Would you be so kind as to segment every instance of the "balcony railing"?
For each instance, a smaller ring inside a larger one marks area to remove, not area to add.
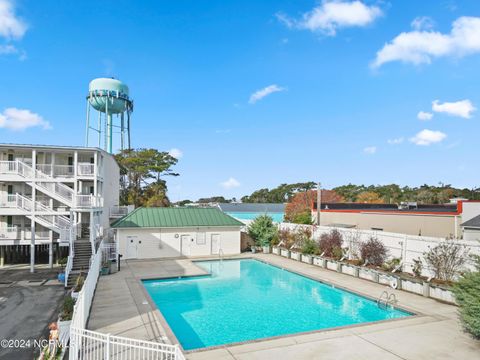
[[[91,195],[76,195],[76,199],[75,206],[78,208],[103,207],[103,199],[100,197],[96,196],[89,194]]]
[[[79,163],[77,167],[78,176],[88,176],[86,177],[94,176],[95,170],[95,165],[90,163]]]
[[[68,165],[63,165],[41,164],[37,164],[36,167],[37,170],[47,175],[54,177],[58,177],[69,178],[74,176],[74,166]]]
[[[129,210],[129,206],[121,206],[115,205],[110,208],[110,218],[120,218],[126,215],[130,212]]]
[[[32,235],[31,228],[27,227],[21,228],[17,226],[10,226],[5,228],[0,228],[0,240],[30,240]],[[36,240],[50,240],[50,232],[47,230],[37,230],[35,233]]]

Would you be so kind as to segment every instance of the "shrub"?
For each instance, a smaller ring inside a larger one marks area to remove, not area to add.
[[[477,271],[465,273],[453,287],[453,291],[460,309],[459,311],[461,320],[466,331],[468,331],[471,335],[477,339],[480,339],[480,256],[475,256],[476,270]]]
[[[72,318],[75,302],[75,300],[70,296],[65,296],[63,305],[62,310],[61,318],[65,321],[71,320]]]
[[[309,211],[302,212],[294,215],[292,221],[297,224],[304,224],[309,225],[313,224],[312,216],[310,211],[308,210]]]
[[[363,261],[376,266],[381,266],[385,261],[387,257],[388,251],[384,244],[375,237],[371,237],[369,240],[361,244],[360,249],[361,257]]]
[[[386,262],[382,265],[383,270],[388,271],[392,271],[396,269],[400,264],[401,263],[401,259],[399,258],[392,258],[392,259]]]
[[[417,277],[420,277],[422,273],[423,268],[423,264],[421,259],[419,258],[415,259],[413,259],[413,263],[412,270],[413,274]]]
[[[248,227],[248,233],[252,238],[257,246],[268,246],[276,239],[278,231],[277,226],[273,223],[273,219],[267,215],[261,215],[256,218]]]
[[[295,236],[294,232],[288,229],[280,229],[277,236],[279,241],[279,245],[288,249],[295,243]]]
[[[459,273],[468,259],[469,249],[465,246],[457,244],[452,241],[444,241],[424,254],[425,260],[428,265],[433,272],[436,279],[447,281],[452,281]]]
[[[301,249],[303,254],[309,255],[316,254],[318,251],[318,245],[314,240],[310,239],[307,239],[303,244],[302,249]]]
[[[342,250],[341,250],[343,239],[342,234],[338,230],[334,229],[329,232],[330,233],[325,233],[321,235],[319,242],[320,251],[326,256],[329,257],[338,258],[342,256]]]

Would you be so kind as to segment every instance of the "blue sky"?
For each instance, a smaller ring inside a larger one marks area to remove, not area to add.
[[[132,129],[133,147],[156,147],[162,150],[178,149],[180,177],[168,181],[171,200],[216,195],[241,196],[261,187],[273,187],[285,182],[320,181],[327,187],[349,183],[413,185],[447,183],[462,187],[479,186],[479,114],[476,108],[480,106],[480,5],[477,0],[298,1],[198,1],[54,1],[0,0],[0,142],[84,145],[85,99],[89,81],[95,77],[113,76],[127,83],[135,102]]]

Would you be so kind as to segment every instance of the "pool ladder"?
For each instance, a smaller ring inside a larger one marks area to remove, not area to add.
[[[393,293],[389,293],[386,290],[382,292],[380,296],[377,300],[377,305],[380,307],[388,308],[389,304],[392,308],[398,301],[395,294],[392,292]]]
[[[219,259],[222,263],[223,262],[224,254],[223,249],[219,249],[219,254],[218,252]]]

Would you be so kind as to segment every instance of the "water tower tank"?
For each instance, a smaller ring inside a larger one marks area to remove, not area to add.
[[[97,136],[97,146],[101,148],[101,140],[104,139],[104,149],[113,154],[114,146],[114,141],[119,142],[120,150],[126,149],[130,149],[130,117],[133,110],[133,101],[129,97],[129,90],[128,86],[119,80],[112,78],[98,78],[90,81],[87,99],[86,141],[86,146],[90,146],[89,139],[91,131]],[[91,121],[90,116],[90,107],[97,111],[97,121]],[[119,138],[114,134],[120,134]]]
[[[129,97],[129,89],[127,85],[116,79],[110,78],[98,78],[91,81],[89,85],[89,95],[90,93],[89,101],[93,108],[104,113],[107,112],[114,114],[122,113],[122,112],[126,111],[130,101]],[[107,105],[107,99],[109,100]]]

